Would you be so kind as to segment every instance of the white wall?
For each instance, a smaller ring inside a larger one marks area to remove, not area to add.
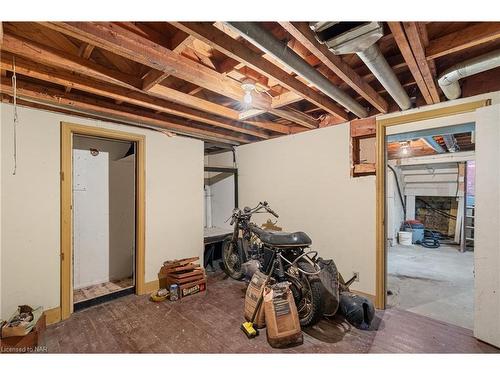
[[[19,108],[18,151],[18,172],[16,176],[11,176],[12,158],[12,105],[2,104],[1,133],[2,147],[1,151],[2,175],[2,240],[1,244],[2,260],[2,316],[9,316],[18,304],[42,305],[47,309],[59,306],[60,300],[60,149],[60,121],[66,121],[85,125],[108,128],[146,135],[146,231],[145,276],[146,282],[155,280],[163,261],[174,258],[203,254],[203,142],[179,136],[169,137],[157,131],[114,124],[27,108]]]
[[[475,240],[474,253],[475,265],[474,336],[500,348],[500,145],[500,104],[488,108],[478,109],[478,117],[476,125],[476,151],[475,202],[476,206],[475,215]]]
[[[350,137],[348,123],[237,147],[237,160],[239,172],[239,188],[240,206],[254,206],[260,201],[267,200],[272,208],[279,214],[278,224],[286,231],[305,231],[313,240],[312,248],[319,251],[321,257],[334,259],[341,273],[348,279],[354,271],[360,272],[360,282],[353,285],[353,289],[371,294],[375,294],[375,176],[351,178],[350,173]],[[253,219],[258,224],[262,224],[268,219],[268,215],[255,215]]]

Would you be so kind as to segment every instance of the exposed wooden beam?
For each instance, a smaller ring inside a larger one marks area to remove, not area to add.
[[[310,129],[314,129],[318,127],[318,121],[307,115],[301,112],[291,109],[287,110],[279,109],[269,109],[268,112],[277,116],[288,120]]]
[[[19,74],[28,76],[49,82],[58,84],[115,100],[116,101],[131,104],[158,111],[159,112],[181,117],[211,125],[215,127],[229,130],[240,133],[254,136],[258,138],[265,139],[270,138],[266,133],[251,128],[242,123],[219,117],[211,116],[201,111],[182,106],[149,96],[143,93],[132,91],[122,87],[105,84],[90,78],[86,78],[60,70],[51,70],[45,67],[19,59],[16,62],[16,70]],[[12,61],[4,53],[1,57],[1,68],[11,71],[13,70]]]
[[[439,103],[440,101],[439,93],[433,76],[430,69],[429,63],[426,59],[424,47],[423,43],[421,39],[418,26],[416,22],[403,22],[404,27],[408,41],[410,45],[415,59],[433,102],[434,103]]]
[[[128,59],[167,73],[235,100],[241,100],[245,94],[239,83],[215,71],[192,60],[176,53],[169,49],[157,44],[114,23],[106,22],[95,23],[91,22],[50,22],[44,24],[51,28],[86,42],[94,44],[100,48],[107,50]],[[253,105],[258,108],[266,109],[270,108],[270,98],[262,94],[252,93]]]
[[[4,33],[2,46],[2,50],[10,52],[14,54],[33,59],[39,63],[56,66],[59,68],[71,70],[81,74],[94,76],[114,82],[122,84],[126,83],[130,87],[141,87],[142,82],[136,77],[114,70],[102,66],[90,60],[61,51],[48,46],[44,46],[21,37]]]
[[[350,133],[351,137],[370,136],[375,136],[376,132],[376,117],[370,117],[368,118],[352,120],[350,123]]]
[[[312,30],[311,30],[306,22],[280,22],[280,25],[286,29],[294,38],[312,53],[325,65],[337,75],[365,99],[381,112],[386,113],[388,109],[388,104],[375,90],[346,63],[338,56],[329,51],[327,47],[317,41]]]
[[[464,28],[458,31],[438,38],[430,41],[429,45],[426,50],[426,58],[429,60],[434,59],[456,52],[484,43],[496,40],[500,38],[500,22],[483,22]]]
[[[59,68],[62,75],[68,69],[91,79],[113,84],[117,84],[130,90],[139,91],[139,89],[130,85],[127,81],[118,80],[110,75],[92,74],[98,70],[95,64],[92,64],[93,69],[88,69],[87,64],[90,61],[84,60],[77,60],[84,65],[80,66],[75,61],[74,56],[69,56],[52,53],[50,47],[44,46],[38,43],[25,41],[16,36],[5,35],[4,42],[2,46],[2,50],[12,52],[33,61],[38,62],[34,66],[27,68],[25,74],[31,76],[41,69],[40,55],[45,65]],[[161,86],[158,86],[155,91],[159,93],[162,98],[178,104],[208,112],[231,120],[238,121],[239,112],[212,102],[188,95],[178,91]],[[289,130],[282,125],[266,122],[259,126],[262,122],[257,121],[250,124],[263,129],[272,130],[284,134],[288,134]],[[133,99],[133,92],[122,90],[122,97],[112,97],[117,100],[124,101]],[[96,87],[94,81],[93,86],[83,79],[87,86],[82,86],[82,79],[80,78],[80,89],[89,92],[95,92]],[[78,75],[66,75],[65,81],[68,87],[74,87],[73,81],[78,80]],[[165,103],[159,109],[163,112],[168,112],[171,108],[171,103]],[[7,53],[2,54],[2,64],[8,65],[13,61],[6,61]],[[102,91],[97,95],[102,95],[109,87],[101,84],[98,88]],[[185,113],[178,115],[189,118],[189,111],[182,111]],[[210,121],[210,116],[204,115]],[[116,88],[112,94],[116,95]],[[22,48],[23,45],[28,48]],[[120,76],[119,78],[128,78]],[[141,81],[135,81],[137,84]]]
[[[82,43],[79,50],[79,56],[85,59],[89,59],[95,46],[92,45],[87,43]],[[71,90],[71,87],[69,86],[66,87],[66,91],[68,94]]]
[[[242,143],[248,143],[253,139],[243,136],[235,136],[227,134],[223,134],[194,127],[188,122],[181,120],[174,120],[162,115],[153,114],[144,110],[124,106],[106,102],[96,99],[83,97],[72,93],[65,93],[61,90],[51,89],[19,80],[17,84],[17,95],[21,97],[84,111],[102,115],[112,119],[116,118],[121,120],[130,121],[147,124],[183,134],[194,136],[205,139],[225,139]],[[9,95],[13,95],[12,81],[7,78],[2,77],[0,87],[2,92]]]
[[[328,112],[341,118],[347,119],[347,113],[329,98],[319,93],[286,72],[246,46],[217,28],[210,23],[206,22],[172,22],[175,26],[199,39],[233,59],[253,69],[266,77],[271,78],[279,82],[279,84]]]
[[[431,96],[421,72],[413,54],[411,47],[407,39],[405,32],[401,23],[399,22],[388,22],[388,25],[392,33],[400,51],[408,66],[416,82],[423,97],[427,104],[433,104],[433,100]]]
[[[169,74],[155,69],[151,69],[143,78],[143,90],[147,91],[156,85],[160,83],[169,76]],[[170,43],[171,50],[177,53],[181,53],[182,51],[194,38],[188,34],[180,30],[174,34]]]

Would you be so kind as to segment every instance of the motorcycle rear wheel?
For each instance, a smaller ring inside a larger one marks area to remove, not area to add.
[[[233,242],[231,238],[227,238],[223,241],[222,248],[222,255],[225,273],[230,277],[236,280],[240,280],[244,277],[243,271],[241,266],[242,262],[240,254],[237,247],[238,245]]]
[[[291,280],[294,297],[299,317],[301,327],[307,327],[316,324],[323,317],[322,290],[321,282],[317,276],[309,276],[301,273],[299,279]],[[306,272],[313,273],[315,272],[314,267],[306,261],[299,261],[297,265]],[[297,280],[300,282],[300,287],[296,286]]]

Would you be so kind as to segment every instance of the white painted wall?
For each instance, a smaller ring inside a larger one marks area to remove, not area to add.
[[[260,201],[267,200],[272,208],[279,214],[278,224],[286,231],[305,231],[313,240],[312,248],[319,251],[321,257],[334,259],[341,273],[346,277],[351,277],[354,270],[360,273],[360,282],[353,285],[353,289],[371,294],[375,294],[375,176],[351,178],[350,173],[350,140],[348,123],[237,147],[237,159],[239,171],[240,206],[254,206]],[[266,215],[255,215],[253,219],[259,225],[265,222],[270,217]]]
[[[477,110],[476,135],[476,154],[475,199],[476,205],[474,258],[475,262],[474,336],[484,341],[500,347],[500,146],[500,104]]]
[[[20,125],[18,131],[18,172],[16,176],[11,176],[12,158],[12,105],[2,104],[1,132],[2,194],[2,237],[1,241],[2,265],[2,307],[1,316],[10,316],[18,304],[42,305],[46,309],[59,306],[60,294],[60,120],[91,126],[101,127],[146,135],[146,191],[145,276],[146,282],[155,280],[164,260],[195,255],[203,256],[203,142],[180,136],[170,137],[155,131],[26,108],[19,108]]]

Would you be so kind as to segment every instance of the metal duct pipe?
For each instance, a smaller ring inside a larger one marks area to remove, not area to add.
[[[411,101],[405,90],[397,78],[394,72],[381,52],[377,44],[374,44],[363,51],[356,53],[374,75],[402,110],[405,110],[411,108]]]
[[[447,149],[448,149],[449,152],[456,152],[460,150],[460,148],[453,134],[443,134],[442,136]]]
[[[500,66],[500,48],[498,50],[467,60],[452,67],[444,72],[438,80],[438,84],[447,98],[451,100],[459,98],[461,95],[461,90],[459,82],[460,79],[492,69]]]
[[[273,34],[255,22],[228,22],[227,24],[236,30],[243,37],[264,51],[278,60],[283,64],[318,88],[318,89],[356,115],[361,118],[367,117],[368,113],[359,103],[334,85],[324,76],[316,70],[284,43],[275,38]]]

